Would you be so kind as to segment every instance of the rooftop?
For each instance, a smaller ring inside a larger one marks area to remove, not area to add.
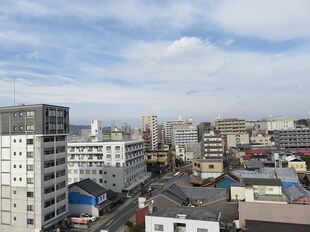
[[[95,196],[96,197],[100,196],[105,193],[107,192],[107,190],[95,182],[88,178],[83,180],[69,185],[69,193],[71,188],[76,185],[77,186],[78,186],[87,192],[91,195]]]
[[[210,212],[210,211],[202,209],[194,208],[161,208],[153,207],[153,212],[148,214],[147,216],[165,217],[172,218],[176,218],[180,217],[185,218],[190,220],[194,220],[215,221],[219,221],[219,213]]]
[[[244,178],[244,180],[243,180],[246,186],[247,185],[255,185],[272,186],[281,186],[282,184],[280,179],[260,178]]]
[[[286,199],[281,195],[255,195],[255,200],[258,201],[267,201],[271,202],[269,201],[274,202],[286,202]]]

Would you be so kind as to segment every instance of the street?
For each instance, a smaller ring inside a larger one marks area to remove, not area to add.
[[[118,212],[110,219],[100,226],[95,232],[100,232],[101,229],[103,229],[113,232],[118,231],[118,229],[122,227],[131,217],[135,215],[136,211],[138,208],[138,203],[137,196],[135,196],[133,201],[124,208]]]

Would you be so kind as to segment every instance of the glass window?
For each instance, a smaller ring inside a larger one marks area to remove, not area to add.
[[[163,225],[159,224],[155,224],[154,228],[156,232],[157,231],[164,231],[164,229]]]

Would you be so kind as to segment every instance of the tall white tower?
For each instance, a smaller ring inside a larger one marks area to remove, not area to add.
[[[92,142],[97,142],[102,141],[102,121],[93,119],[91,121],[91,136]]]

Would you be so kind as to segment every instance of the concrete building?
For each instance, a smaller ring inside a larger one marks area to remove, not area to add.
[[[296,129],[276,130],[274,132],[274,136],[273,134],[275,146],[279,149],[285,149],[293,151],[300,150],[306,150],[310,149],[310,128],[296,128]]]
[[[190,123],[185,123],[183,124],[174,124],[172,127],[173,132],[172,134],[172,138],[171,138],[173,146],[174,147],[178,146],[180,148],[184,148],[186,144],[188,144],[192,142],[198,142],[198,139],[197,126]]]
[[[209,133],[215,129],[214,126],[211,126],[211,122],[202,122],[197,126],[198,134],[198,141],[200,142],[203,137],[203,136],[205,133]]]
[[[256,122],[256,128],[257,130],[266,131],[270,131],[286,129],[294,128],[294,122],[292,118],[291,117],[281,116],[271,116],[264,118],[258,122]]]
[[[163,124],[159,124],[161,125],[158,125],[158,149],[164,149],[165,147],[166,142],[165,141],[165,128]]]
[[[146,171],[146,165],[144,155],[144,145],[143,140],[134,140],[130,141],[115,141],[107,142],[85,143],[68,143],[68,180],[70,184],[84,179],[89,178],[103,187],[125,195],[130,196],[139,190],[150,177],[150,175]]]
[[[158,129],[157,116],[153,116],[154,115],[150,116],[144,116],[142,117],[143,125],[143,131],[147,131],[149,128],[150,134],[151,143],[150,146],[150,150],[157,150],[158,148]]]
[[[63,226],[68,210],[67,163],[67,135],[69,132],[69,108],[52,105],[38,104],[40,105],[32,105],[0,108],[0,157],[1,161],[0,196],[1,200],[0,231],[45,231]]]
[[[238,144],[249,144],[250,142],[249,138],[249,134],[247,133],[228,133],[230,134],[225,134],[224,138],[225,144],[225,149],[227,150],[232,147],[237,147]]]
[[[93,119],[91,121],[91,138],[92,142],[95,142],[102,141],[102,121]]]
[[[172,141],[172,137],[173,133],[172,126],[176,124],[183,124],[184,122],[181,118],[180,116],[178,120],[170,120],[165,123],[165,136],[166,144],[170,146],[168,147],[172,147],[173,145]]]
[[[252,135],[250,138],[250,143],[253,145],[272,145],[271,140],[270,141],[271,137],[269,135],[257,134],[256,136]]]
[[[154,207],[154,208],[149,209],[149,213],[145,217],[145,226],[146,232],[161,231],[165,232],[180,231],[186,231],[209,232],[220,232],[220,224],[221,214],[217,213],[211,212],[205,209],[181,208],[158,208]]]
[[[201,140],[201,153],[202,157],[207,158],[222,158],[223,152],[223,147],[222,138],[220,134],[216,134],[212,131],[208,133],[206,133],[204,134],[202,139]]]
[[[215,159],[194,159],[193,162],[193,174],[203,179],[211,177],[215,178],[221,175],[223,171],[223,160],[214,158]]]
[[[234,118],[232,119],[217,119],[216,123],[217,127],[217,128],[220,132],[224,145],[224,149],[226,150],[230,148],[230,147],[234,145],[234,143],[227,143],[228,141],[226,140],[233,136],[233,135],[237,135],[233,137],[236,139],[236,143],[238,143],[238,142],[237,138],[243,137],[244,134],[246,134],[246,121],[242,119],[238,119]],[[226,135],[230,135],[229,136],[227,139]]]

